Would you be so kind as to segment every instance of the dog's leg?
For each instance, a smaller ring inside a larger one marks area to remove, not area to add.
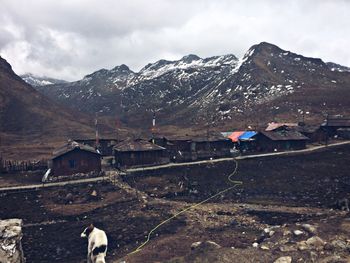
[[[91,257],[91,255],[90,251],[87,255],[87,263],[93,263]]]

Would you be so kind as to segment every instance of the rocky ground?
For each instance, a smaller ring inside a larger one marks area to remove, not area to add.
[[[23,250],[28,262],[48,262],[83,263],[86,257],[86,240],[80,239],[80,234],[86,225],[92,222],[107,232],[109,240],[108,262],[233,262],[350,262],[350,216],[348,212],[336,209],[335,201],[341,198],[346,198],[349,192],[348,175],[349,146],[342,146],[324,151],[300,156],[274,157],[239,161],[237,179],[243,180],[243,185],[187,212],[180,215],[162,226],[153,233],[149,242],[137,253],[129,254],[144,242],[150,230],[160,223],[181,210],[229,186],[226,179],[234,167],[233,162],[212,164],[190,168],[178,169],[176,173],[168,170],[158,174],[141,173],[128,175],[127,182],[116,177],[115,185],[109,182],[77,185],[23,192],[0,193],[0,218],[22,218],[24,223],[23,232]]]

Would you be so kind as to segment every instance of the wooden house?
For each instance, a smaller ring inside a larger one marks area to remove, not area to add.
[[[230,151],[233,146],[231,140],[220,135],[210,135],[212,136],[204,137],[194,137],[192,141],[192,159],[195,160],[200,160],[214,158],[221,158],[228,157],[232,156]]]
[[[171,161],[174,162],[182,162],[200,160],[214,158],[221,158],[231,156],[231,150],[233,146],[232,142],[228,139],[221,135],[211,135],[209,136],[165,136],[152,139],[156,144],[166,148]]]
[[[245,131],[237,138],[238,142],[238,148],[242,154],[256,152],[258,151],[258,145],[257,140],[258,136],[258,132],[254,131]]]
[[[324,129],[319,125],[302,125],[292,128],[304,135],[310,139],[309,141],[312,142],[322,143],[327,141],[327,133],[325,129]]]
[[[195,144],[192,143],[192,138],[188,136],[160,136],[152,139],[153,142],[158,145],[165,148],[169,157],[172,162],[180,162],[191,161],[192,159],[192,153],[195,149]]]
[[[98,140],[98,144],[96,144],[96,139],[89,138],[87,139],[80,139],[73,140],[81,144],[88,145],[94,148],[99,150],[100,153],[104,156],[112,156],[113,154],[113,147],[119,142],[115,139],[111,138],[102,138]]]
[[[91,147],[87,145],[80,144],[74,141],[69,141],[67,144],[55,150],[52,157],[52,162],[51,166],[52,170],[52,175],[56,176],[69,175],[78,173],[101,172],[101,154]]]
[[[295,130],[278,130],[276,131],[263,131],[258,134],[256,139],[257,143],[257,150],[260,151],[267,152],[280,151],[295,150],[304,149],[306,146],[306,142],[310,139],[305,136],[299,132]]]
[[[350,128],[339,128],[337,131],[337,135],[341,138],[343,139],[350,140]]]
[[[115,159],[115,166],[118,168],[139,167],[146,166],[159,165],[169,163],[169,157],[167,153],[165,148],[142,139],[130,139],[121,142],[114,146],[113,150]]]
[[[324,123],[322,124],[322,128],[325,129],[329,137],[333,137],[338,134],[337,133],[338,129],[349,129],[350,127],[350,118],[344,117],[346,116],[336,115],[335,116],[331,115],[333,116],[328,116]]]
[[[298,123],[290,123],[282,122],[276,123],[278,122],[270,122],[272,123],[268,123],[268,125],[265,130],[266,131],[270,131],[283,130],[293,128],[298,126]]]

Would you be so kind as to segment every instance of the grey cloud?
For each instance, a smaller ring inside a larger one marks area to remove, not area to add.
[[[100,68],[110,68],[123,63],[128,65],[134,70],[138,70],[146,64],[159,59],[178,59],[186,54],[193,53],[203,57],[231,53],[241,57],[251,45],[264,41],[272,42],[282,48],[308,56],[319,57],[326,61],[331,61],[350,66],[350,56],[348,49],[350,38],[350,23],[349,19],[350,1],[340,0],[281,1],[269,0],[236,1],[184,0],[130,0],[126,1],[106,0],[62,0],[58,1],[38,0],[24,0],[12,1],[0,0],[3,12],[0,16],[0,52],[14,67],[18,73],[30,71],[34,73],[71,80],[77,79]]]

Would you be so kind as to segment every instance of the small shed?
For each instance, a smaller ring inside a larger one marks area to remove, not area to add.
[[[249,153],[258,151],[257,138],[258,132],[254,131],[246,131],[238,137],[238,146],[241,153]]]
[[[259,151],[263,151],[267,152],[278,151],[297,150],[306,148],[306,142],[310,139],[305,136],[299,132],[295,130],[280,130],[276,131],[263,131],[258,134],[257,139],[257,143]]]
[[[169,163],[169,158],[165,148],[142,139],[129,139],[116,144],[113,149],[115,160],[115,165],[117,168],[138,167],[146,166],[159,165]]]
[[[61,147],[57,149],[53,152],[52,161],[52,175],[56,176],[76,174],[76,173],[101,172],[101,154],[92,147],[86,145],[80,144],[74,141],[68,141],[68,143]]]

